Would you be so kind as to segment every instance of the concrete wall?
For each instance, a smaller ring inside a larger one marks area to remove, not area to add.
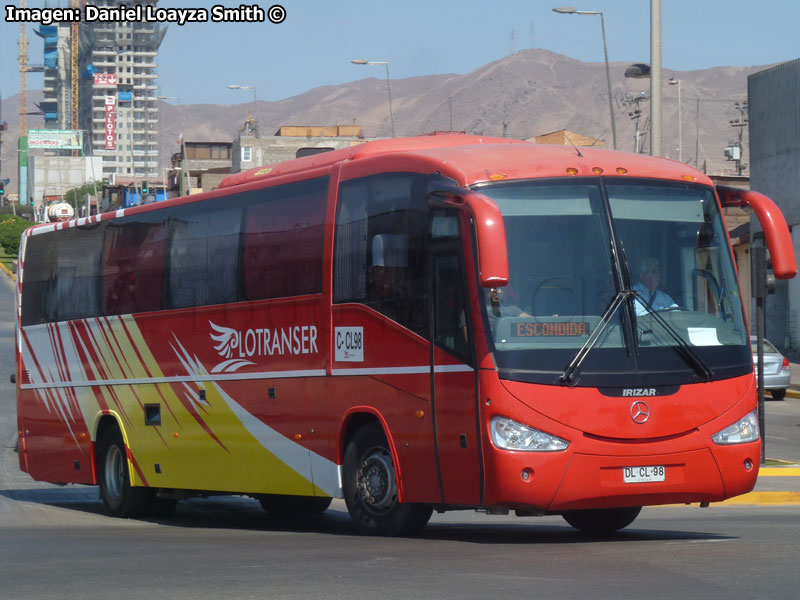
[[[800,59],[796,59],[748,76],[749,129],[750,133],[751,189],[764,193],[773,199],[781,209],[792,232],[796,258],[800,247],[800,161]],[[800,281],[778,282],[777,293],[769,298],[767,305],[767,337],[785,351],[795,356],[800,355],[800,338],[796,322],[796,315],[800,305]]]
[[[243,136],[234,140],[233,147],[233,165],[232,172],[236,173],[260,166],[295,159],[299,150],[305,148],[324,148],[339,149],[362,143],[367,140],[362,138],[352,137],[302,137],[270,136],[258,138]],[[244,160],[249,152],[250,160]],[[243,149],[251,149],[243,153]]]
[[[79,187],[92,180],[102,182],[102,157],[31,156],[29,156],[28,187],[29,201],[37,208],[43,205],[45,195],[49,197],[63,194],[72,189]]]

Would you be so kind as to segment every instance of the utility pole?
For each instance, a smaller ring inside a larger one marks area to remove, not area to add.
[[[634,153],[641,153],[643,145],[642,140],[642,135],[640,127],[640,121],[642,114],[641,103],[647,101],[649,98],[645,91],[641,91],[636,95],[625,93],[617,93],[616,100],[620,107],[628,111],[628,116],[635,122],[634,145]]]
[[[734,107],[739,111],[739,117],[728,121],[733,128],[738,128],[738,139],[732,145],[725,149],[725,155],[727,159],[735,161],[736,165],[736,172],[740,177],[743,173],[743,169],[748,165],[743,164],[743,136],[744,128],[748,126],[749,121],[747,115],[748,104],[746,100],[742,102],[736,101]]]

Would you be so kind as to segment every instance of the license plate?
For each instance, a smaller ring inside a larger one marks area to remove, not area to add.
[[[665,466],[662,465],[650,466],[623,467],[623,478],[625,483],[661,482],[665,481]]]

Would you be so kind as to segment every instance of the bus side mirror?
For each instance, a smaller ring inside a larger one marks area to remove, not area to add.
[[[436,207],[457,208],[464,211],[471,217],[474,224],[477,238],[479,279],[481,286],[485,288],[502,287],[508,284],[508,263],[506,237],[503,218],[499,208],[489,197],[474,191],[459,187],[453,182],[438,180],[429,184],[427,196],[429,206]]]
[[[763,194],[750,190],[745,190],[727,186],[716,186],[722,207],[728,207],[735,206],[752,210],[756,215],[762,227],[772,261],[774,276],[778,279],[792,279],[797,273],[797,267],[790,233],[785,220],[780,210],[772,200]]]

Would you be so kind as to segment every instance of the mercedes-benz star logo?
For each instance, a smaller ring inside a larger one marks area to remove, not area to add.
[[[643,424],[649,419],[650,415],[650,408],[645,402],[641,401],[636,401],[631,405],[630,412],[632,418],[635,423],[639,424]]]

